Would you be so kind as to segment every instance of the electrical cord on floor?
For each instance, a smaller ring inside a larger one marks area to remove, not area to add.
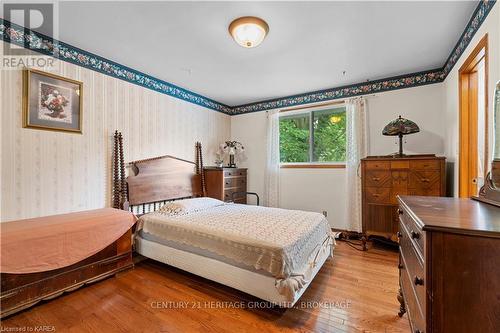
[[[347,239],[340,238],[336,240],[340,241],[345,242],[347,245],[359,251],[364,252],[362,242],[360,243],[356,243],[352,241]],[[357,247],[359,246],[360,248]]]
[[[354,242],[351,240],[349,235],[343,232],[336,232],[335,234],[335,238],[336,240],[344,242],[349,246],[359,251],[365,251],[363,248],[363,243],[364,242],[360,241],[361,243]]]
[[[354,233],[336,231],[335,236],[335,240],[344,242],[348,245],[356,250],[361,251],[365,251],[373,247],[373,242],[381,243],[382,245],[391,247],[392,248],[397,248],[398,244],[387,239],[380,237],[371,237],[370,242],[361,240],[358,238],[362,238],[362,235]],[[368,247],[368,243],[372,244]],[[352,240],[356,239],[356,241]]]
[[[397,243],[396,243],[392,241],[388,240],[378,237],[379,238],[374,238],[375,241],[382,243],[393,248],[398,246]]]

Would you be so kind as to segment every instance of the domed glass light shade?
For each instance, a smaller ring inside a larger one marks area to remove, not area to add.
[[[386,136],[399,136],[399,153],[397,154],[401,157],[404,156],[403,151],[403,143],[402,139],[404,135],[416,133],[420,131],[418,125],[412,121],[408,119],[402,118],[400,115],[398,118],[392,121],[383,128],[382,134]]]
[[[228,29],[230,34],[237,43],[241,46],[248,48],[252,48],[257,46],[262,43],[267,34],[269,30],[269,27],[266,22],[259,18],[247,16],[236,19],[230,24]]]

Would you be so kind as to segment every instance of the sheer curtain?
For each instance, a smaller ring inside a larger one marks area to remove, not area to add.
[[[346,101],[346,142],[346,156],[347,188],[347,230],[352,231],[361,232],[362,218],[362,199],[361,179],[359,173],[360,159],[366,157],[367,153],[366,111],[366,100],[363,98],[354,98]]]
[[[279,135],[279,110],[268,111],[267,118],[267,138],[266,161],[265,184],[265,189],[264,194],[265,204],[269,207],[279,207],[279,184],[280,162]]]

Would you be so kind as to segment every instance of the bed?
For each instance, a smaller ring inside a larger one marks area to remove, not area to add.
[[[215,199],[203,197],[204,187],[200,164],[169,156],[132,162],[130,166],[134,173],[127,178],[129,200],[126,207],[140,216],[135,237],[135,249],[139,254],[231,287],[283,307],[292,307],[302,295],[327,259],[332,256],[335,243],[328,223],[322,214],[310,212],[227,203]]]

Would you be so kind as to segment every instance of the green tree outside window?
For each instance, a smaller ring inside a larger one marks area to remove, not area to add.
[[[314,111],[291,115],[285,115],[280,118],[280,162],[285,163],[316,162],[344,162],[346,154],[346,114],[345,107],[339,107],[330,109]]]

